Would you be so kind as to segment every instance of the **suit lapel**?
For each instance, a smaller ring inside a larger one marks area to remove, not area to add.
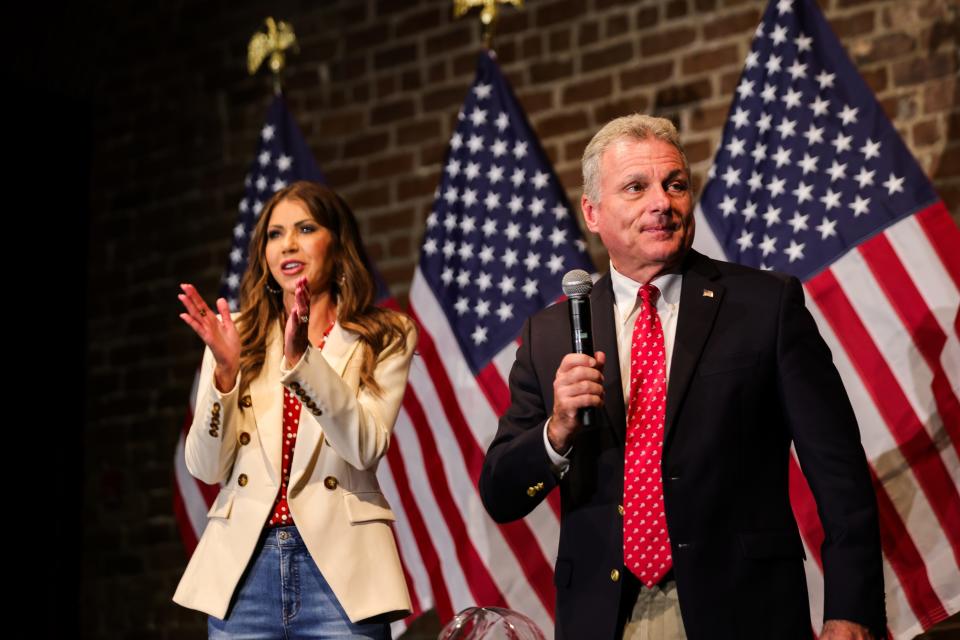
[[[322,444],[324,415],[316,418],[304,407],[301,411],[296,444],[290,470],[291,476],[290,487],[297,487],[308,470],[316,452]],[[320,354],[342,379],[345,370],[360,342],[357,334],[343,328],[338,321],[330,333]]]
[[[338,321],[327,338],[322,354],[330,366],[336,371],[339,376],[343,377],[346,366],[360,342],[359,335],[342,327]]]
[[[677,412],[695,371],[704,346],[712,328],[723,297],[724,287],[716,281],[720,274],[710,259],[692,250],[686,259],[681,288],[680,307],[669,376],[666,409],[664,442],[668,443]]]
[[[260,444],[267,460],[272,479],[275,485],[279,485],[279,479],[281,466],[282,436],[282,413],[283,393],[280,382],[280,359],[283,355],[281,331],[275,324],[271,328],[267,341],[265,358],[261,372],[250,384],[250,391]]]
[[[595,283],[591,299],[592,323],[595,337],[594,346],[597,351],[603,351],[607,357],[603,372],[605,397],[604,408],[608,422],[619,443],[625,443],[625,413],[614,314],[614,296],[610,274],[608,273]]]

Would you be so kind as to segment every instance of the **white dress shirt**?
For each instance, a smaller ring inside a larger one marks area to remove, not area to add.
[[[638,292],[643,283],[639,283],[618,272],[611,262],[610,272],[614,297],[614,320],[625,409],[629,407],[630,389],[630,368],[633,327],[642,305]],[[660,292],[655,305],[663,329],[668,385],[679,310],[682,278],[682,274],[670,273],[657,276],[651,282]],[[568,457],[558,454],[550,444],[547,435],[548,419],[544,427],[543,435],[545,448],[552,463],[562,476],[568,469],[570,462]]]

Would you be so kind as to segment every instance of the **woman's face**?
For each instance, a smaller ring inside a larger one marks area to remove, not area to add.
[[[333,238],[329,230],[316,222],[307,209],[299,200],[284,199],[273,208],[267,229],[267,237],[265,253],[266,261],[271,274],[284,291],[285,297],[294,295],[297,281],[302,277],[307,277],[310,291],[313,295],[329,290],[333,268],[331,250]]]

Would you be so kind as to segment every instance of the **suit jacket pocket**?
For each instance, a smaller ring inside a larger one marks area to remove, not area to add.
[[[748,353],[742,353],[726,355],[713,355],[702,360],[698,366],[697,370],[700,376],[705,376],[717,374],[753,366],[759,361],[759,354],[755,352]]]
[[[743,533],[738,534],[740,545],[745,557],[756,559],[789,558],[805,558],[805,553],[798,533],[794,531],[771,531],[769,532]]]
[[[394,521],[395,517],[386,499],[381,492],[375,491],[346,493],[343,497],[346,510],[351,523],[356,523],[379,520]]]
[[[237,492],[221,489],[208,512],[208,518],[221,518],[226,519],[230,517],[234,500]]]

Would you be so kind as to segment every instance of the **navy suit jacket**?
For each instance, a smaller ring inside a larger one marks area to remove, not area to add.
[[[791,441],[816,500],[825,535],[821,551],[825,584],[825,619],[848,619],[870,627],[877,638],[885,635],[883,576],[876,502],[854,414],[828,349],[804,303],[802,288],[797,278],[716,261],[691,250],[684,261],[679,315],[669,377],[662,468],[666,516],[683,621],[689,639],[810,638],[811,630],[801,540],[789,501],[788,474]],[[613,312],[614,299],[609,273],[597,282],[591,295],[595,348],[607,354],[604,376],[605,405],[594,428],[581,430],[570,453],[571,465],[562,480],[552,471],[541,433],[553,406],[553,380],[561,360],[570,350],[570,328],[566,304],[553,305],[527,320],[510,378],[511,404],[488,451],[478,487],[485,506],[494,519],[502,523],[524,517],[558,484],[562,499],[561,530],[556,568],[556,638],[619,638],[627,611],[620,605],[624,579],[613,579],[615,570],[623,575],[621,505],[623,492],[625,414]],[[542,481],[544,490],[527,492]]]

